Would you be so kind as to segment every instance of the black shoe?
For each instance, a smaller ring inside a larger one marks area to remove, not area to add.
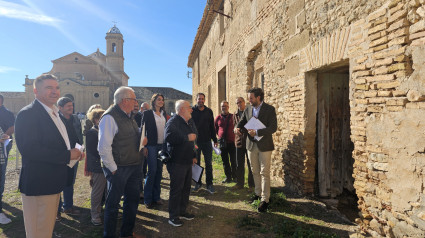
[[[265,202],[266,201],[261,201],[261,202],[258,208],[258,212],[266,212],[268,207],[269,203]]]
[[[189,220],[193,220],[195,217],[195,215],[191,214],[186,212],[186,213],[180,215],[181,220],[182,219]]]
[[[253,203],[255,201],[260,199],[260,197],[254,194],[248,201],[249,203]]]
[[[153,203],[148,203],[150,204],[145,203],[146,208],[148,209],[152,209],[154,207]]]
[[[178,218],[173,218],[175,219],[170,219],[169,218],[168,223],[173,226],[178,227],[183,225],[183,222]]]
[[[224,183],[231,183],[232,181],[232,179],[228,178],[226,178],[226,179],[221,182]]]

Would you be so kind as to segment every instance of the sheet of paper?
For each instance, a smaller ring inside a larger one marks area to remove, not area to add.
[[[70,163],[69,161],[68,167],[73,168],[75,165],[79,160],[70,160]],[[84,151],[84,145],[79,145],[81,144],[76,143],[75,148],[79,149],[83,154]]]
[[[199,181],[201,178],[204,168],[198,165],[199,164],[194,164],[192,167],[192,178],[195,182],[199,182]]]
[[[253,130],[257,130],[261,129],[266,128],[265,126],[261,121],[254,117],[252,117],[245,125],[244,127],[248,130],[253,129]],[[261,140],[262,136],[260,137],[256,135],[255,137],[254,135],[254,139],[258,140],[257,141]]]
[[[211,140],[213,151],[218,155],[219,155],[221,154],[221,150],[218,148],[214,146],[214,142],[212,141]]]
[[[145,125],[143,125],[142,128],[140,142],[139,148],[139,152],[144,148],[143,143],[143,141],[145,137]]]
[[[4,148],[3,149],[5,150],[3,150],[6,156],[6,154],[7,149],[6,148],[8,145],[12,140],[13,139],[6,139],[3,144],[4,144]]]

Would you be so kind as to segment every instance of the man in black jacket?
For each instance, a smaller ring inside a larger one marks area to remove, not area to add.
[[[217,140],[214,125],[214,118],[213,113],[211,109],[204,105],[205,101],[205,95],[202,93],[197,93],[197,104],[192,109],[192,117],[195,124],[198,132],[198,136],[197,143],[198,147],[197,156],[196,155],[198,165],[200,165],[201,150],[203,154],[205,161],[206,181],[207,189],[211,194],[215,193],[213,185],[213,179],[212,156],[212,147],[211,140],[213,140],[216,148],[217,144]],[[200,188],[202,184],[201,181],[195,185],[194,192],[197,192]]]
[[[175,107],[177,114],[168,121],[165,128],[165,141],[167,144],[167,150],[170,151],[171,160],[167,164],[167,169],[170,175],[169,215],[169,224],[176,226],[180,226],[183,224],[180,219],[191,220],[195,217],[186,211],[189,200],[192,172],[192,166],[197,162],[195,150],[195,142],[197,135],[197,131],[191,120],[191,116],[192,110],[189,102],[182,100],[178,100]]]
[[[71,148],[75,148],[76,143],[83,145],[82,130],[80,120],[73,114],[74,110],[74,103],[70,98],[66,97],[61,97],[57,102],[58,107],[60,112],[60,117],[66,127],[70,143]],[[76,176],[78,169],[78,161],[72,168],[68,168],[68,178],[67,185],[63,191],[63,204],[61,198],[58,210],[57,220],[61,219],[60,215],[63,206],[63,213],[70,215],[80,215],[81,211],[74,208],[73,203],[73,199],[74,187]]]

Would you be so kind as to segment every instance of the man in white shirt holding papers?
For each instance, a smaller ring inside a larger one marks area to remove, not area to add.
[[[261,202],[258,208],[258,212],[266,212],[269,205],[270,191],[270,176],[271,156],[274,146],[272,135],[277,129],[277,119],[275,109],[274,107],[264,102],[264,91],[260,88],[253,88],[248,91],[248,97],[250,106],[246,108],[242,115],[242,117],[235,129],[236,134],[241,135],[241,129],[248,132],[247,148],[255,185],[255,193],[250,201],[254,201],[261,198]],[[252,127],[244,128],[248,123],[253,125]],[[249,121],[253,118],[254,121]]]

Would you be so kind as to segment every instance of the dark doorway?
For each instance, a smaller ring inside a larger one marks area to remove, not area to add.
[[[347,69],[347,73],[342,69],[338,72],[326,72],[318,74],[317,85],[317,111],[318,115],[317,134],[317,154],[319,195],[322,197],[329,197],[334,198],[343,193],[344,189],[354,193],[354,180],[352,176],[354,159],[352,158],[353,144],[350,138],[350,117],[349,94],[349,74]]]
[[[350,124],[349,83],[349,66],[330,70],[326,72],[319,72],[317,75],[317,127],[316,140],[317,146],[316,150],[317,166],[317,171],[318,193],[321,198],[330,198],[336,202],[337,201],[338,210],[347,216],[350,220],[354,220],[357,216],[357,198],[354,187],[353,168],[354,161],[352,154],[354,146],[350,138],[351,133]]]

